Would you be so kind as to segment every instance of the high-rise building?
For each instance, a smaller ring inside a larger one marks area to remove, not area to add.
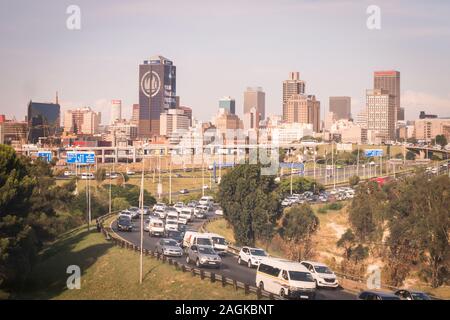
[[[367,90],[366,93],[367,123],[367,129],[375,133],[381,141],[395,140],[396,111],[395,106],[395,97],[390,94],[388,90],[380,89],[376,89],[372,90]]]
[[[333,113],[337,121],[338,120],[343,119],[348,121],[351,117],[351,97],[345,96],[335,96],[333,97],[329,97],[329,111]]]
[[[28,123],[24,121],[19,121],[21,122],[11,120],[7,120],[5,118],[0,120],[0,144],[6,144],[14,146],[18,146],[26,143],[27,141],[28,127]]]
[[[374,71],[374,89],[383,89],[388,91],[388,93],[394,97],[395,117],[395,122],[399,120],[404,120],[404,116],[402,119],[402,114],[400,108],[400,71],[388,70],[390,71]]]
[[[192,126],[192,108],[185,106],[180,106],[176,108],[179,109],[183,111],[185,115],[189,118],[189,126]]]
[[[180,132],[178,133],[183,133],[187,131],[190,125],[190,119],[189,115],[185,114],[184,110],[179,108],[174,109],[170,109],[165,112],[161,114],[160,123],[160,135],[165,136],[169,136],[173,133]]]
[[[425,119],[414,120],[414,126],[415,138],[419,140],[432,141],[438,135],[447,135],[449,132],[450,122],[450,118],[423,118]]]
[[[247,89],[244,93],[244,114],[250,112],[251,108],[256,108],[257,112],[261,114],[261,120],[265,119],[265,93],[262,89],[261,87],[247,87]]]
[[[356,119],[356,124],[360,125],[362,128],[366,128],[367,130],[367,108],[364,108],[357,114]]]
[[[286,118],[286,109],[287,103],[291,96],[295,94],[305,94],[305,82],[301,80],[300,81],[300,77],[299,72],[290,72],[289,75],[289,79],[284,81],[283,82],[283,121],[287,121]]]
[[[229,96],[225,96],[219,100],[219,108],[222,108],[228,110],[229,113],[234,114],[235,114],[235,99],[234,99]]]
[[[98,133],[101,120],[101,113],[93,111],[90,107],[85,107],[72,110],[65,111],[64,118],[64,130],[66,133],[70,133],[82,135],[92,135]]]
[[[261,119],[261,115],[260,114],[257,110],[256,108],[251,108],[250,111],[244,114],[244,118],[243,123],[245,131],[246,130],[254,130],[259,128],[259,124]]]
[[[33,144],[38,142],[40,138],[44,138],[56,136],[60,130],[60,105],[57,103],[39,103],[30,101],[28,105],[28,111],[27,116],[28,126],[29,130],[28,141]]]
[[[140,110],[139,104],[133,104],[132,107],[132,112],[131,123],[134,124],[138,125],[139,123],[139,108]]]
[[[122,101],[120,100],[112,100],[111,103],[111,116],[110,123],[113,124],[117,121],[121,121],[122,119]]]
[[[139,67],[139,135],[142,138],[151,138],[160,135],[160,114],[169,109],[176,107],[176,68],[170,60],[161,56],[155,56],[145,61]]]
[[[285,113],[285,123],[308,123],[313,125],[313,132],[320,132],[320,101],[316,100],[315,96],[313,95],[293,94],[289,99],[286,104]]]

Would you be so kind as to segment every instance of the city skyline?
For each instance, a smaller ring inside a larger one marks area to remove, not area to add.
[[[299,71],[309,90],[323,103],[322,110],[328,110],[329,96],[348,96],[352,98],[352,112],[354,116],[360,112],[365,102],[365,90],[372,87],[372,72],[379,70],[397,70],[402,73],[401,100],[407,119],[416,119],[420,110],[444,116],[450,116],[450,67],[445,59],[450,53],[450,25],[445,14],[450,5],[443,1],[434,1],[433,5],[412,1],[404,2],[391,3],[379,0],[382,17],[381,30],[368,30],[366,25],[368,1],[324,1],[284,1],[275,5],[267,1],[238,3],[234,2],[210,5],[206,2],[196,1],[186,4],[179,2],[170,7],[159,1],[130,1],[126,5],[114,0],[103,6],[83,1],[78,2],[82,12],[81,31],[70,31],[65,27],[67,1],[56,4],[49,2],[27,3],[28,10],[20,10],[24,2],[1,4],[0,34],[4,42],[4,49],[0,54],[0,65],[3,71],[0,84],[4,90],[0,100],[0,113],[23,120],[29,100],[53,102],[56,90],[60,96],[61,112],[74,108],[89,106],[103,114],[102,123],[109,123],[111,100],[121,99],[124,118],[131,118],[131,106],[139,101],[136,90],[138,78],[138,65],[151,56],[160,54],[172,60],[177,67],[177,95],[181,97],[181,104],[191,106],[196,119],[207,120],[214,115],[218,99],[224,96],[236,97],[236,114],[243,116],[243,93],[247,87],[262,86],[266,94],[266,115],[282,113],[282,84],[289,72]],[[305,31],[298,42],[289,41],[282,31],[289,27],[303,27]],[[155,29],[151,43],[143,41],[150,26]],[[224,27],[220,22],[233,17],[234,24]],[[303,22],[289,21],[290,17],[302,14]],[[164,22],[161,13],[168,8],[172,9]],[[265,18],[273,16],[272,22],[267,25]],[[228,43],[229,50],[223,50],[223,43]],[[332,52],[323,49],[333,46]],[[416,50],[425,47],[433,48],[428,50]],[[192,16],[200,18],[194,22]]]

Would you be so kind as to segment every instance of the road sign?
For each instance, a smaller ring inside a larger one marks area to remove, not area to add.
[[[37,153],[37,157],[41,158],[48,162],[50,162],[52,159],[52,152],[50,151],[40,151]]]
[[[93,152],[67,152],[67,163],[78,164],[95,164],[95,153]]]
[[[365,156],[368,157],[378,157],[383,156],[383,150],[381,149],[365,149]]]

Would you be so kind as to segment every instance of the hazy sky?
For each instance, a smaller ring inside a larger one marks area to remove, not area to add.
[[[266,114],[281,114],[282,83],[290,71],[299,71],[302,79],[306,81],[307,94],[315,94],[321,102],[322,110],[328,111],[328,97],[334,95],[347,95],[352,97],[352,112],[355,116],[364,104],[365,90],[373,86],[373,70],[394,69],[401,71],[402,106],[406,108],[407,119],[415,119],[420,109],[450,117],[450,1],[312,0],[228,0],[224,1],[170,0],[157,1],[117,0],[102,1],[84,0],[25,1],[19,0],[0,0],[0,113],[23,119],[28,101],[53,101],[58,90],[63,110],[72,107],[90,106],[102,112],[103,122],[109,122],[109,100],[122,99],[125,116],[130,116],[132,103],[138,103],[138,64],[152,55],[160,54],[174,61],[177,68],[177,91],[183,105],[192,106],[195,118],[208,120],[216,113],[219,98],[228,95],[236,98],[237,113],[242,114],[243,92],[247,86],[262,86],[266,94]],[[73,3],[81,8],[81,30],[71,31],[66,28],[66,8]],[[366,27],[367,7],[374,4],[381,8],[381,30],[370,30]]]

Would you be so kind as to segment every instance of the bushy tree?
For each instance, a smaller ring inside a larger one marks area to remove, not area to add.
[[[349,179],[349,182],[350,186],[356,186],[360,181],[360,180],[359,176],[355,175],[353,177],[352,175]]]
[[[311,237],[318,230],[319,224],[319,219],[308,204],[304,204],[299,206],[295,206],[287,210],[286,211],[281,221],[281,227],[279,231],[280,235],[285,241],[289,243],[291,258],[297,261],[311,258],[312,248]]]
[[[312,179],[303,177],[292,177],[292,189],[293,193],[302,193],[306,191],[318,192],[324,190],[324,186]],[[278,187],[278,191],[281,196],[286,195],[290,193],[290,188],[291,182],[290,178],[282,180]]]
[[[443,147],[447,145],[448,143],[447,139],[445,135],[437,135],[435,138],[435,142],[436,144],[441,146]]]
[[[276,187],[273,176],[269,176],[261,175],[261,167],[258,165],[243,164],[232,169],[223,176],[219,186],[218,199],[224,211],[224,218],[229,222],[233,229],[236,242],[240,245],[254,245],[256,239],[261,239],[267,241],[272,237],[274,226],[281,213],[281,206],[277,195],[275,191]]]

